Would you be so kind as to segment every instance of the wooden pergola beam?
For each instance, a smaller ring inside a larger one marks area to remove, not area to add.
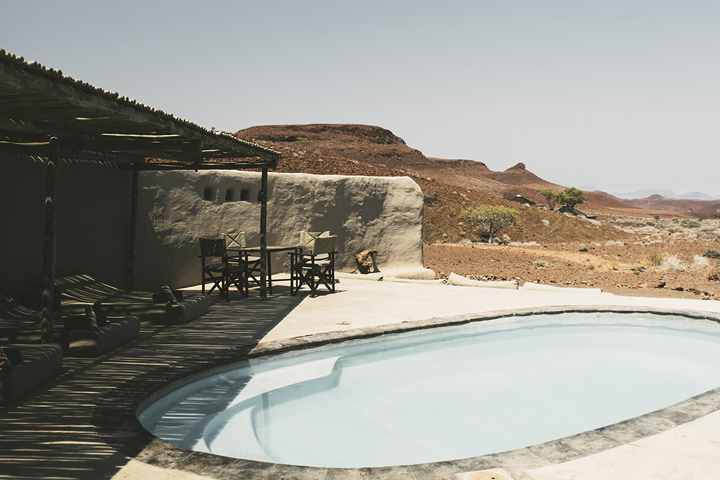
[[[190,163],[175,163],[151,162],[139,164],[120,165],[119,168],[125,170],[147,171],[160,170],[170,171],[177,170],[223,170],[242,169],[273,168],[276,166],[276,162],[258,161],[252,161],[248,162],[217,162],[196,164]]]
[[[54,304],[54,290],[56,255],[56,221],[57,163],[62,162],[83,162],[106,165],[132,171],[130,243],[128,254],[128,286],[133,287],[139,172],[146,170],[177,170],[262,169],[260,234],[261,240],[262,274],[261,298],[266,298],[265,283],[267,268],[267,169],[276,167],[281,153],[237,138],[227,133],[215,132],[126,98],[65,76],[60,72],[31,63],[0,50],[0,153],[44,161],[46,166],[45,225],[44,234],[41,329],[43,341],[51,341]]]
[[[128,154],[136,154],[140,151],[148,151],[146,156],[173,159],[177,155],[187,155],[187,151],[177,147],[179,142],[197,142],[203,158],[235,158],[254,157],[273,161],[279,158],[279,153],[236,138],[228,134],[212,131],[126,98],[94,87],[67,77],[58,72],[27,64],[0,51],[0,102],[5,120],[0,123],[0,132],[18,133],[27,136],[56,136],[66,142],[89,142],[95,151],[108,151],[121,156],[126,149]],[[76,148],[69,144],[62,149],[72,150]]]
[[[41,343],[53,343],[54,292],[54,288],[56,265],[56,213],[57,179],[56,163],[59,156],[60,145],[57,138],[52,138],[51,143],[52,148],[46,166],[46,182],[44,206],[45,213],[44,220],[43,265],[42,293],[41,302]]]

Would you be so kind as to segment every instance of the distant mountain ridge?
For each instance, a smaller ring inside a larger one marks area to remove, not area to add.
[[[349,124],[306,124],[302,125],[275,125],[257,126],[238,131],[234,134],[243,139],[256,142],[283,152],[283,161],[277,171],[305,172],[323,174],[376,175],[406,175],[415,179],[425,191],[428,199],[426,213],[430,212],[433,199],[441,195],[459,196],[461,205],[489,200],[493,197],[512,202],[524,199],[543,205],[546,200],[535,191],[540,188],[562,190],[564,186],[544,180],[527,169],[524,163],[519,163],[503,171],[493,171],[483,162],[467,159],[446,159],[427,157],[420,151],[411,147],[389,130],[377,126]],[[694,200],[692,205],[679,204],[674,207],[669,203],[633,202],[600,191],[584,189],[587,197],[581,209],[589,214],[636,215],[655,213],[638,211],[639,208],[686,213],[708,208],[713,213],[716,209],[713,202]],[[439,185],[447,185],[452,190],[439,190]]]
[[[720,217],[720,200],[702,200],[675,198],[666,198],[660,195],[652,195],[648,197],[637,199],[625,199],[624,202],[642,208],[674,212],[681,212],[690,216],[701,218],[716,218]]]
[[[342,124],[315,124],[311,125],[273,125],[251,127],[234,133],[237,137],[275,149],[282,154],[275,171],[280,172],[333,175],[394,176],[409,176],[421,187],[424,198],[423,238],[427,242],[456,242],[480,239],[477,232],[458,221],[459,214],[467,207],[485,204],[502,205],[518,209],[522,220],[504,232],[514,241],[563,242],[569,241],[596,242],[625,239],[628,234],[610,225],[602,224],[591,224],[576,217],[559,214],[543,208],[524,208],[517,201],[520,194],[523,205],[529,201],[542,204],[544,200],[535,190],[540,187],[564,188],[540,178],[528,170],[520,163],[503,171],[496,172],[489,169],[484,163],[471,160],[446,160],[427,157],[388,130],[375,126]],[[638,214],[640,210],[601,192],[594,192],[593,201],[587,201],[588,207],[597,198],[611,200],[621,206],[613,214],[620,211]]]
[[[667,199],[677,199],[700,200],[720,200],[720,195],[710,195],[699,191],[689,192],[681,195],[669,189],[649,189],[645,188],[633,192],[623,193],[611,193],[616,197],[623,199],[644,199],[655,195],[659,195]]]

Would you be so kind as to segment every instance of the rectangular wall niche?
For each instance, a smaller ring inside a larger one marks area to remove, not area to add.
[[[242,188],[238,189],[234,187],[227,187],[224,192],[224,201],[229,202],[240,201],[253,202],[252,191],[250,188]],[[214,186],[206,186],[203,191],[203,198],[207,201],[214,201],[223,198],[222,188],[218,188]]]
[[[216,194],[216,190],[213,186],[208,186],[204,188],[203,195],[204,200],[213,201],[215,200]]]

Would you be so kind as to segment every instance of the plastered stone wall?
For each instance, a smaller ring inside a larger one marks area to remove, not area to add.
[[[320,175],[270,173],[268,181],[268,245],[297,245],[300,231],[328,231],[337,236],[337,268],[343,272],[357,269],[355,255],[365,249],[376,249],[378,269],[422,267],[422,239],[423,195],[417,184],[408,177],[320,176]],[[262,174],[254,172],[209,171],[205,172],[143,172],[140,177],[136,274],[137,289],[155,289],[163,283],[170,283],[176,288],[200,283],[199,237],[220,237],[225,231],[245,231],[249,245],[259,245],[260,204],[258,198]],[[289,265],[288,254],[278,252],[272,259],[273,271],[286,271]]]

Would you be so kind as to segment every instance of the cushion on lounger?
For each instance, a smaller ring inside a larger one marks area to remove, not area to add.
[[[64,328],[71,330],[86,330],[95,332],[99,329],[96,315],[92,306],[89,305],[85,307],[85,315],[72,316],[65,318],[63,322]]]
[[[172,289],[166,284],[161,287],[161,292],[153,293],[153,303],[166,303],[170,305],[177,304],[183,300],[183,293],[180,291]]]
[[[6,353],[4,348],[0,347],[0,372],[10,372],[14,371],[14,364],[10,361],[9,357]]]
[[[7,351],[21,351],[23,361],[15,366],[12,372],[0,372],[0,405],[6,405],[16,401],[28,393],[36,389],[59,372],[62,368],[63,355],[61,346],[56,344],[16,344],[11,347],[6,346],[2,348]]]
[[[22,352],[19,349],[11,347],[5,346],[0,348],[0,372],[10,372],[14,371],[16,366],[23,364]]]
[[[6,356],[14,366],[22,365],[24,362],[21,350],[17,348],[5,346],[1,349],[3,349]]]
[[[169,304],[176,304],[179,302],[178,301],[176,297],[173,292],[167,284],[166,284],[161,287],[162,291],[166,296],[168,305]]]
[[[59,333],[59,339],[64,349],[66,356],[75,356],[90,357],[99,355],[130,341],[138,337],[140,329],[140,320],[133,316],[126,316],[114,317],[110,316],[107,324],[95,331],[80,329],[65,329]]]

